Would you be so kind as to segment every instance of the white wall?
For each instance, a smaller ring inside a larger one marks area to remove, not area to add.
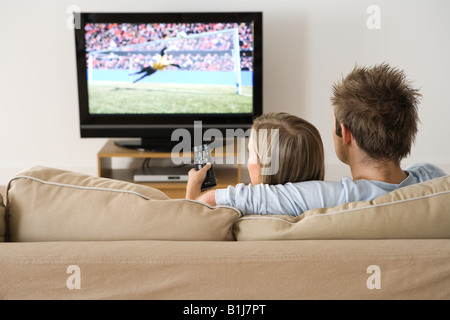
[[[316,124],[322,134],[325,145],[329,179],[337,179],[348,171],[335,156],[330,132],[331,122],[331,84],[350,71],[356,63],[363,65],[386,61],[405,70],[407,74],[421,90],[424,97],[420,110],[422,125],[411,156],[403,164],[420,161],[433,162],[450,172],[450,124],[450,104],[447,96],[450,88],[450,18],[450,1],[446,0],[279,0],[275,1],[243,0],[212,1],[208,0],[173,0],[169,1],[123,0],[19,0],[0,2],[0,185],[5,184],[19,169],[38,164],[96,174],[96,154],[106,139],[80,139],[79,128],[74,39],[73,31],[65,27],[68,18],[67,7],[75,4],[83,11],[264,11],[264,111],[283,110],[301,116]],[[381,8],[381,30],[370,30],[365,26],[369,15],[365,10],[373,3]]]

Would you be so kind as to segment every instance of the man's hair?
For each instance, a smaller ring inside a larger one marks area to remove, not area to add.
[[[418,129],[418,103],[421,96],[417,89],[412,88],[402,71],[385,63],[371,67],[363,67],[355,66],[354,70],[339,83],[333,85],[333,91],[334,95],[331,99],[334,109],[336,121],[336,134],[340,135],[340,124],[344,124],[350,131],[361,149],[372,159],[377,161],[384,160],[396,161],[399,165],[402,159],[409,155]]]
[[[252,129],[251,139],[253,139],[253,145],[258,158],[258,162],[261,166],[261,170],[260,175],[262,183],[272,185],[314,180],[324,180],[325,172],[323,144],[321,138],[320,133],[315,126],[305,120],[290,114],[281,112],[279,113],[270,113],[264,114],[255,120]],[[272,160],[271,165],[278,160],[279,164],[275,173],[264,169]],[[275,135],[272,134],[274,130],[278,133]],[[269,154],[272,159],[269,161]],[[274,157],[279,157],[275,160]],[[275,146],[277,150],[275,153]]]

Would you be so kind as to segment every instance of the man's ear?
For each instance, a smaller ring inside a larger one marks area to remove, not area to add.
[[[342,138],[342,135],[341,128],[340,124],[335,117],[334,113],[332,116],[334,120],[335,118],[335,133],[337,136]]]
[[[345,125],[345,124],[340,123],[340,131],[343,143],[346,145],[351,143],[353,139],[353,136],[351,132]]]

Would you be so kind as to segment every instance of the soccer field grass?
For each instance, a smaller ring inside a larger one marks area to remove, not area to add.
[[[88,85],[90,114],[170,114],[183,113],[187,114],[208,113],[252,113],[252,87],[243,87],[242,94],[237,96],[235,87],[223,85],[168,84],[136,83],[135,84],[119,82],[95,82]]]

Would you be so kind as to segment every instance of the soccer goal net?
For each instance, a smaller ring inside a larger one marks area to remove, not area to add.
[[[233,75],[230,85],[235,85],[237,94],[242,94],[242,87],[241,70],[242,66],[238,28],[221,30],[188,35],[181,31],[175,36],[169,38],[119,47],[113,44],[107,49],[90,51],[87,58],[88,70],[88,80],[91,82],[105,80],[105,76],[97,76],[94,70],[116,70],[107,76],[114,81],[132,81],[132,75],[147,67],[152,66],[160,60],[164,49],[165,59],[171,63],[180,66],[167,65],[166,70],[226,72]]]

